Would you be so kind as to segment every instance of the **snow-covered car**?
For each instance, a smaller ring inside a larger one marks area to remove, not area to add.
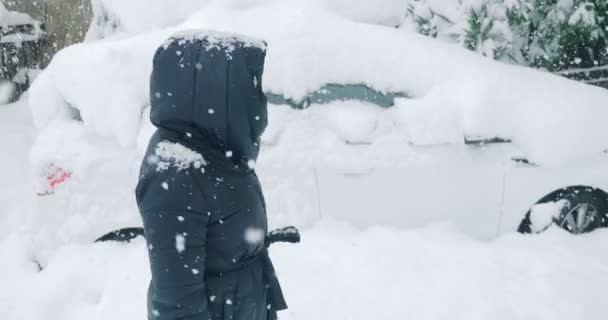
[[[608,132],[604,126],[608,115],[608,91],[530,69],[498,63],[454,46],[390,27],[358,22],[320,6],[316,2],[276,1],[269,5],[257,5],[242,10],[218,3],[206,5],[179,26],[148,32],[125,33],[99,41],[80,44],[61,50],[31,88],[29,102],[39,132],[32,153],[32,166],[40,183],[38,205],[27,228],[38,238],[39,254],[65,243],[94,241],[110,231],[136,227],[140,224],[133,196],[139,162],[153,129],[148,119],[150,93],[148,87],[152,57],[157,47],[174,33],[197,34],[202,29],[241,33],[263,39],[269,44],[263,85],[269,98],[269,127],[263,137],[263,149],[256,168],[266,191],[271,225],[311,225],[320,218],[345,220],[363,228],[378,224],[407,229],[445,221],[479,238],[490,238],[509,231],[540,232],[554,223],[575,234],[608,226]],[[135,235],[139,229],[127,229],[106,238]]]
[[[26,90],[35,75],[39,72],[42,55],[42,50],[45,45],[46,34],[43,25],[26,14],[6,10],[2,4],[0,4],[0,35],[0,105],[14,99],[19,94]]]

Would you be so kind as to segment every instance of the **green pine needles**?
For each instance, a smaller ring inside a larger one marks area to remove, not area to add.
[[[412,0],[406,15],[406,23],[414,24],[419,33],[433,37],[442,37],[458,41],[466,48],[492,58],[513,63],[521,64],[556,72],[566,70],[587,68],[608,65],[608,0],[476,0],[470,1],[460,0],[457,9],[447,14],[440,15],[441,7],[433,8],[428,0]]]

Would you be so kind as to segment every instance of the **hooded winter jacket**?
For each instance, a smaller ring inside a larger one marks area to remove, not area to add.
[[[266,49],[264,42],[239,35],[199,31],[174,35],[155,52],[150,86],[151,102],[150,119],[158,129],[152,136],[141,167],[140,179],[136,191],[137,200],[144,225],[152,276],[148,294],[148,318],[162,320],[190,319],[195,320],[221,319],[246,320],[276,319],[276,311],[287,308],[264,242],[267,231],[267,219],[264,199],[258,179],[253,169],[259,150],[260,137],[267,124],[266,98],[262,90],[262,78]]]

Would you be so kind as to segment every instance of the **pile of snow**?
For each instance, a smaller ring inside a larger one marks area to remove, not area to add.
[[[13,97],[15,93],[16,88],[14,84],[12,82],[3,80],[4,79],[0,79],[0,105],[3,105],[9,103]]]
[[[172,26],[181,22],[185,19],[193,12],[203,7],[213,0],[180,0],[179,5],[175,5],[175,1],[167,0],[92,0],[91,2],[95,19],[88,36],[90,38],[97,38],[101,35],[110,35],[113,33],[122,33],[131,34],[145,32],[156,29]],[[110,26],[113,30],[107,30]]]
[[[499,320],[534,319],[569,320],[573,319],[604,320],[608,315],[604,294],[608,284],[608,255],[605,249],[608,233],[603,230],[575,238],[557,227],[537,237],[512,234],[490,242],[483,242],[471,239],[445,227],[437,226],[405,232],[383,228],[361,231],[333,221],[326,221],[302,233],[303,243],[296,245],[275,245],[270,250],[290,309],[278,314],[284,320],[335,319],[495,319]],[[27,234],[9,236],[0,242],[0,280],[4,285],[0,292],[0,312],[5,320],[27,319],[32,320],[60,319],[64,320],[99,319],[127,320],[146,318],[146,292],[150,275],[144,240],[139,239],[128,245],[109,243],[66,246],[51,257],[39,272],[27,244]],[[181,240],[175,244],[181,248]]]
[[[569,204],[568,200],[563,199],[555,202],[549,202],[537,204],[533,206],[530,210],[530,227],[532,232],[537,233],[544,231],[554,223],[554,219],[558,218],[565,206],[568,206]]]
[[[32,17],[27,14],[23,13],[10,11],[6,8],[2,2],[0,2],[0,26],[6,27],[7,26],[25,24],[32,24],[36,23]]]
[[[339,15],[355,21],[366,23],[377,24],[392,27],[400,25],[407,11],[407,7],[411,0],[361,0],[357,1],[347,0],[324,0],[328,9]]]
[[[376,106],[371,104],[363,103],[352,101],[346,102],[335,102],[325,107],[327,114],[326,118],[328,123],[328,127],[330,128],[344,141],[352,143],[368,143],[372,142],[374,132],[378,129],[380,109]]]
[[[171,166],[176,167],[178,171],[184,170],[193,167],[196,169],[200,169],[206,163],[202,155],[178,143],[173,143],[168,141],[164,141],[157,144],[157,148],[155,150],[155,155],[148,159],[147,160],[157,165],[157,170],[162,171],[166,170]]]
[[[95,39],[116,33],[125,33],[129,34],[145,32],[155,29],[170,27],[179,24],[194,12],[211,4],[237,10],[246,9],[265,4],[266,0],[181,0],[179,6],[175,6],[174,1],[170,0],[132,0],[128,1],[116,0],[92,0],[92,4],[95,22],[89,32],[89,39]],[[308,0],[318,4],[337,14],[356,21],[391,26],[396,26],[400,24],[406,11],[408,0],[361,0],[357,1],[339,0]]]
[[[608,91],[578,83],[537,71],[501,64],[478,56],[461,48],[397,29],[360,23],[338,16],[317,1],[275,0],[240,8],[218,3],[209,3],[179,26],[72,46],[60,52],[31,89],[30,103],[38,128],[45,128],[69,106],[79,110],[89,133],[115,139],[123,147],[135,144],[143,109],[149,104],[148,85],[152,56],[158,46],[177,30],[201,28],[241,33],[263,39],[269,44],[264,83],[265,90],[298,100],[327,83],[366,84],[378,90],[402,92],[413,98],[398,103],[403,111],[402,131],[410,143],[437,144],[445,142],[462,142],[464,135],[511,138],[535,163],[558,164],[601,152],[608,147],[608,132],[604,128],[604,119],[608,119],[608,109],[604,103],[608,98]]]

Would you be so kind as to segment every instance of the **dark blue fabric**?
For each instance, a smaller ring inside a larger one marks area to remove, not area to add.
[[[237,39],[226,39],[226,42],[217,43],[217,38],[210,43],[205,37],[188,41],[176,39],[166,46],[159,48],[155,55],[150,87],[151,99],[151,121],[155,126],[183,134],[188,133],[192,135],[194,141],[201,141],[222,152],[232,152],[234,161],[241,165],[246,164],[248,160],[256,160],[259,150],[259,139],[267,125],[267,100],[262,88],[262,77],[266,50],[253,46],[248,46]]]
[[[262,237],[259,242],[248,239],[247,232],[266,235],[267,219],[264,198],[257,176],[246,163],[256,159],[259,151],[259,139],[267,124],[266,99],[262,90],[262,78],[265,48],[247,46],[235,38],[221,45],[211,45],[205,37],[186,40],[177,39],[159,49],[155,55],[153,73],[151,79],[151,120],[158,129],[151,138],[142,166],[136,194],[148,245],[152,279],[149,287],[148,302],[148,319],[169,320],[183,319],[202,320],[216,319],[251,320],[276,319],[276,312],[287,307]],[[184,147],[203,156],[206,164],[202,166],[195,165],[179,166],[158,154],[159,144],[168,144]]]

